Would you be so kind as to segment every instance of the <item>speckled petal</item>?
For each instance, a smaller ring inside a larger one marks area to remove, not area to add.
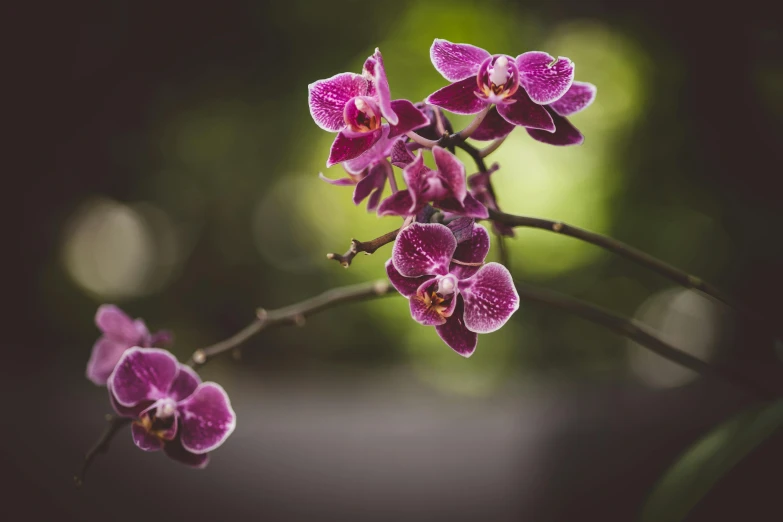
[[[435,68],[448,80],[454,82],[476,75],[482,62],[490,56],[489,52],[483,49],[467,44],[457,44],[441,39],[435,39],[430,49],[430,58]]]
[[[578,82],[574,81],[572,85],[566,93],[559,99],[550,105],[554,112],[562,116],[569,116],[585,109],[594,101],[597,93],[597,89],[595,85],[585,82]]]
[[[534,51],[517,56],[516,62],[520,72],[520,81],[534,103],[541,104],[550,104],[557,100],[569,90],[574,78],[574,64],[568,58],[560,57],[556,60],[550,55],[544,52]]]
[[[392,251],[392,262],[399,273],[406,277],[418,277],[424,275],[448,275],[448,267],[457,245],[454,236],[446,226],[439,224],[412,223],[399,234]]]
[[[345,104],[353,97],[365,95],[367,91],[367,80],[359,75],[351,73],[340,73],[330,78],[314,82],[308,86],[308,99],[310,112],[316,124],[323,129],[332,132],[337,132],[345,127],[344,114]]]
[[[429,280],[435,281],[435,279],[428,275],[411,278],[402,276],[394,267],[391,258],[386,262],[385,266],[387,274],[392,285],[400,294],[407,298],[408,298],[415,294],[418,288],[424,283]]]
[[[378,141],[381,136],[382,129],[380,128],[372,132],[351,134],[342,131],[338,133],[331,147],[329,158],[327,161],[327,167],[349,160],[356,158],[366,152]]]
[[[220,446],[230,435],[236,427],[236,416],[231,406],[229,398],[223,388],[216,383],[208,382],[200,384],[193,394],[185,400],[179,403],[178,409],[180,413],[181,425],[181,434],[180,438],[183,448],[191,453],[202,454],[213,450]]]
[[[516,126],[509,122],[498,113],[497,107],[493,107],[476,130],[470,136],[471,139],[479,141],[488,141],[493,140],[507,136]]]
[[[415,215],[418,211],[415,209],[414,202],[408,189],[403,189],[391,195],[381,202],[376,213],[380,216],[392,216],[390,215],[402,216]]]
[[[150,433],[142,426],[134,422],[131,427],[133,441],[135,445],[144,451],[160,451],[163,447],[163,443],[161,439]]]
[[[391,158],[390,158],[392,165],[396,166],[400,168],[404,168],[415,160],[415,157],[407,147],[403,138],[399,138],[394,143],[391,149]]]
[[[377,47],[375,53],[366,60],[363,69],[363,75],[370,83],[370,88],[369,92],[373,94],[378,102],[379,107],[382,114],[391,125],[397,125],[399,121],[398,116],[393,108],[388,80],[386,75],[382,55]]]
[[[456,114],[470,115],[478,113],[486,107],[487,102],[477,97],[475,93],[478,88],[475,76],[473,76],[451,84],[437,91],[429,96],[426,101],[430,104],[437,106]]]
[[[465,305],[464,319],[466,328],[477,333],[489,333],[497,330],[502,327],[519,306],[519,298],[510,273],[502,264],[492,262],[483,266],[470,278],[460,281],[459,286]]]
[[[429,125],[430,121],[424,113],[414,106],[414,104],[408,100],[402,99],[391,101],[391,106],[397,115],[399,121],[391,126],[389,137],[392,138],[402,135],[410,131],[425,127]]]
[[[473,223],[471,237],[467,240],[459,243],[453,257],[453,261],[459,261],[463,263],[483,263],[490,249],[490,239],[487,230],[481,225]],[[449,271],[460,280],[465,279],[473,275],[479,270],[480,266],[469,266],[453,262]]]
[[[556,128],[554,133],[533,129],[526,129],[530,136],[538,141],[552,145],[558,146],[581,145],[584,141],[584,137],[581,132],[572,125],[568,119],[558,115],[547,106],[547,109],[554,121]]]
[[[510,123],[528,128],[540,129],[551,132],[555,130],[555,125],[549,113],[544,107],[533,102],[527,94],[524,89],[519,89],[511,98],[515,103],[499,105],[497,107],[499,114]]]
[[[130,347],[125,341],[116,341],[102,335],[93,346],[90,358],[87,365],[86,373],[86,377],[95,384],[101,386],[105,385],[109,377],[126,349]]]
[[[432,152],[439,175],[443,180],[454,198],[462,204],[467,194],[465,167],[461,161],[447,150],[438,146],[433,146]]]
[[[455,308],[452,314],[443,325],[436,326],[436,331],[443,341],[456,352],[465,357],[470,357],[476,348],[478,335],[465,327],[463,315],[464,306],[462,298],[458,295]]]
[[[373,164],[380,161],[384,161],[389,154],[392,146],[392,141],[388,137],[390,126],[384,123],[381,127],[381,135],[378,139],[367,152],[353,159],[344,162],[342,167],[351,175],[356,175],[361,173]]]
[[[168,397],[176,401],[181,401],[188,397],[197,389],[198,385],[202,382],[198,374],[190,367],[179,363],[179,371],[174,381],[168,391]]]
[[[122,406],[128,407],[136,405],[145,400],[155,400],[166,397],[168,391],[178,373],[179,364],[174,356],[167,351],[155,348],[145,348],[133,347],[124,352],[114,371],[108,379],[108,385],[118,403]]]

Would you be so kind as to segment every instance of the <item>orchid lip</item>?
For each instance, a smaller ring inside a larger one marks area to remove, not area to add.
[[[381,125],[381,113],[375,102],[371,98],[363,96],[358,96],[350,99],[345,105],[344,110],[344,120],[349,130],[354,132],[361,133],[371,132],[377,130]]]
[[[445,297],[446,296],[453,294],[457,292],[458,286],[458,282],[455,276],[450,274],[440,279],[437,285],[437,293]]]
[[[477,74],[477,78],[478,90],[477,95],[491,103],[501,103],[516,92],[520,85],[519,70],[513,58],[506,55],[495,55],[486,59],[481,65]]]

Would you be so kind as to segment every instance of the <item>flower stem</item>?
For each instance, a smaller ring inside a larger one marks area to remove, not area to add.
[[[332,259],[337,261],[345,268],[349,267],[353,259],[358,253],[363,252],[368,255],[372,254],[379,248],[394,241],[402,228],[401,227],[369,241],[363,242],[352,238],[348,251],[344,254],[331,253],[327,254],[327,259]]]
[[[438,144],[438,141],[430,140],[421,136],[414,131],[410,131],[405,134],[410,138],[410,139],[425,148],[431,149]]]
[[[130,424],[132,419],[113,415],[107,415],[106,418],[108,424],[105,430],[94,446],[86,453],[81,469],[74,477],[75,486],[79,488],[83,486],[86,474],[91,465],[96,457],[100,454],[106,453],[115,435],[125,426]]]
[[[479,151],[479,155],[483,158],[487,157],[489,155],[500,147],[509,135],[507,135],[493,141],[490,145]]]
[[[468,139],[472,134],[479,126],[483,121],[487,115],[492,105],[488,104],[482,111],[478,113],[468,126],[458,133],[459,139],[464,140]]]

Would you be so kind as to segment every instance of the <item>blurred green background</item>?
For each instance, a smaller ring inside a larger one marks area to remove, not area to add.
[[[599,86],[596,103],[571,119],[587,138],[582,147],[556,148],[537,143],[518,129],[490,159],[502,167],[493,177],[504,211],[560,220],[615,237],[721,286],[774,322],[780,322],[783,254],[780,171],[783,68],[780,24],[761,10],[703,10],[678,2],[550,1],[317,2],[293,0],[283,3],[225,2],[207,8],[122,2],[62,7],[50,13],[22,58],[35,115],[19,129],[36,146],[26,153],[24,175],[8,174],[24,186],[13,228],[18,237],[13,256],[22,262],[9,283],[22,303],[7,345],[13,357],[6,383],[58,383],[68,407],[97,420],[62,444],[79,455],[100,428],[102,392],[80,378],[97,332],[91,319],[99,303],[113,302],[154,328],[175,331],[174,353],[183,361],[194,350],[229,336],[252,320],[256,307],[281,307],[335,286],[380,278],[390,249],[357,258],[348,271],[325,259],[325,252],[345,250],[351,237],[367,240],[399,226],[396,218],[379,218],[350,203],[350,190],[318,181],[318,172],[339,178],[342,167],[323,168],[332,136],[313,125],[306,104],[306,84],[342,71],[357,71],[376,46],[382,50],[393,96],[419,101],[446,83],[429,63],[428,48],[436,37],[515,55],[533,48],[573,59],[577,78]],[[702,382],[607,331],[566,314],[525,303],[502,331],[483,336],[469,361],[452,353],[431,330],[411,321],[405,301],[397,297],[339,307],[307,320],[306,326],[265,332],[245,345],[240,362],[230,357],[215,361],[203,373],[242,397],[238,415],[259,415],[247,383],[288,381],[292,390],[308,378],[405,375],[407,385],[451,405],[477,400],[481,411],[518,394],[564,397],[550,409],[559,417],[581,393],[596,394],[589,404],[610,416],[578,420],[616,434],[617,394],[632,394],[630,418],[639,419],[638,402],[660,406],[660,429],[672,436],[658,463],[646,469],[624,511],[602,513],[603,520],[628,520],[654,479],[687,443],[745,402],[718,383]],[[519,279],[557,289],[643,321],[669,341],[701,357],[751,371],[767,382],[780,383],[779,363],[764,331],[703,297],[671,287],[670,282],[582,242],[536,230],[521,230],[509,244],[512,273]],[[32,481],[76,514],[84,509],[51,483]],[[695,408],[668,417],[660,397]],[[578,483],[557,480],[551,490],[568,494]],[[529,513],[515,503],[495,519]],[[550,520],[569,511],[537,511],[538,520]],[[556,451],[580,453],[573,440]],[[415,426],[416,421],[400,413],[399,423]],[[94,471],[110,483],[110,470]],[[469,120],[454,116],[455,129]],[[8,457],[14,470],[25,462]],[[675,426],[690,417],[688,428]]]

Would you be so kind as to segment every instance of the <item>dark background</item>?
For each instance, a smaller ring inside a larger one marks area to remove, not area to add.
[[[97,335],[91,319],[100,302],[114,302],[152,327],[175,330],[174,353],[183,360],[196,348],[227,337],[250,321],[256,307],[281,307],[336,285],[380,277],[389,248],[344,270],[323,258],[325,251],[345,249],[351,236],[367,239],[398,226],[351,207],[347,191],[318,182],[331,138],[312,125],[305,101],[307,83],[347,70],[357,71],[376,45],[383,51],[393,95],[419,100],[444,83],[428,62],[428,47],[435,36],[512,54],[538,48],[575,59],[578,78],[599,85],[596,104],[573,120],[588,136],[581,149],[548,149],[517,131],[494,159],[504,167],[496,176],[504,209],[566,221],[608,234],[716,283],[773,323],[780,325],[783,266],[780,127],[783,116],[783,46],[780,17],[760,2],[736,2],[725,8],[679,1],[417,2],[223,2],[210,5],[121,2],[29,6],[11,16],[11,59],[6,64],[9,163],[4,178],[7,204],[5,352],[0,389],[5,396],[0,463],[4,471],[3,508],[13,520],[398,520],[634,520],[657,479],[692,442],[753,400],[725,384],[684,374],[600,328],[526,302],[504,330],[481,338],[475,355],[467,361],[451,353],[430,330],[413,324],[400,298],[344,306],[308,320],[306,327],[267,331],[247,344],[240,361],[227,357],[207,367],[201,375],[225,385],[238,414],[238,429],[204,471],[192,471],[135,448],[124,432],[90,471],[84,489],[73,489],[72,478],[83,453],[99,435],[109,408],[104,391],[83,378],[84,365]],[[754,375],[768,387],[782,389],[781,366],[764,327],[588,245],[536,231],[521,231],[510,252],[515,276],[586,299],[646,322],[676,345]],[[723,479],[692,512],[689,520],[777,520],[783,436],[777,432]]]

